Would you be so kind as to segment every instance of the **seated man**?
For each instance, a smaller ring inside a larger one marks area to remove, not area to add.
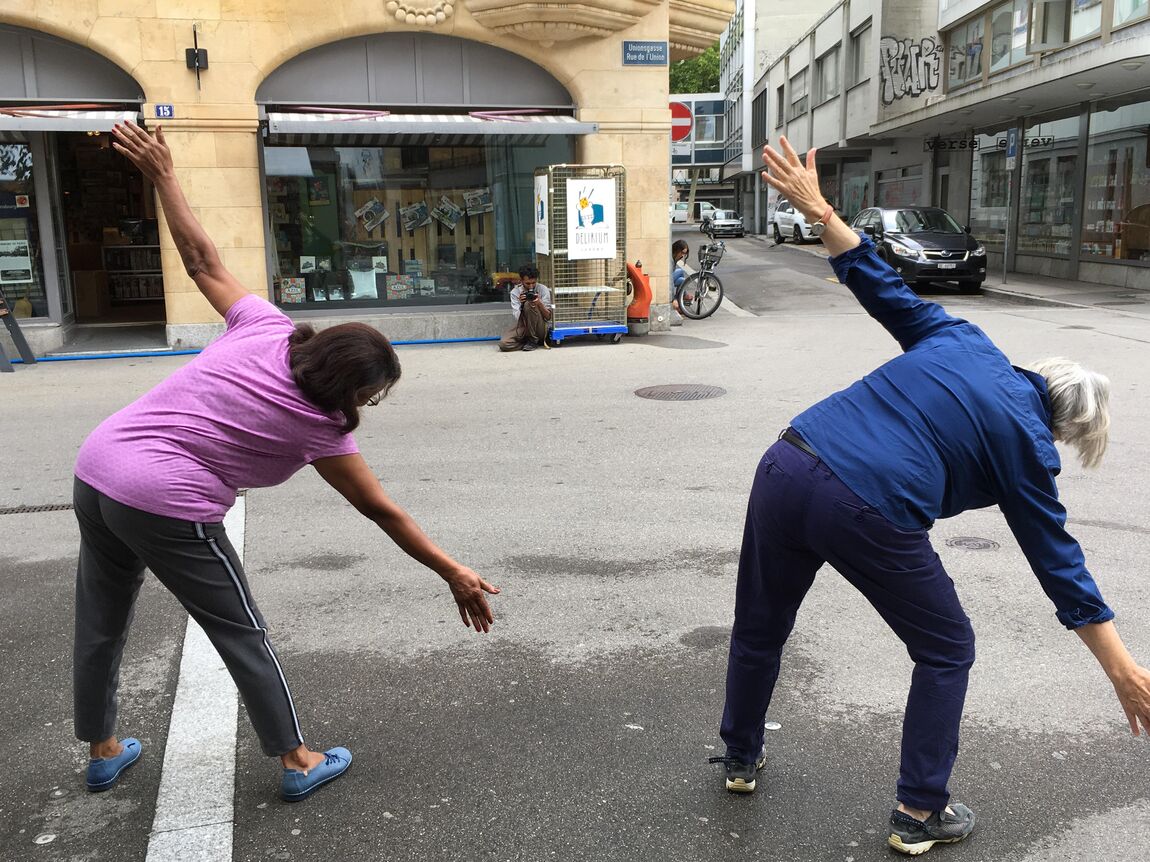
[[[499,349],[504,352],[519,350],[532,350],[541,345],[547,348],[547,337],[552,314],[551,294],[548,287],[538,282],[538,270],[534,265],[526,264],[519,268],[520,283],[510,291],[511,308],[516,320],[515,324],[504,333],[499,344]]]
[[[686,241],[680,239],[675,241],[672,246],[673,267],[671,296],[673,309],[678,312],[678,303],[677,298],[679,290],[687,279],[686,262],[689,256],[689,247]]]

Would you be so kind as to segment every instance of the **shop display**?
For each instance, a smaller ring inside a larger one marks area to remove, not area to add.
[[[301,278],[286,278],[281,280],[280,285],[280,303],[298,304],[305,302],[305,281]]]
[[[426,201],[422,200],[400,209],[400,217],[405,231],[412,231],[431,224],[431,216]]]
[[[454,232],[457,225],[460,220],[464,215],[464,211],[447,196],[442,196],[434,209],[432,210],[431,215],[442,224],[448,230]]]

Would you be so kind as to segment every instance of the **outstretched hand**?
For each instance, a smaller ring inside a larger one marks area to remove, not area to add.
[[[148,179],[154,183],[160,179],[173,174],[173,161],[171,153],[165,141],[162,128],[158,128],[153,136],[133,123],[117,123],[113,129],[113,148],[125,156],[134,163]]]
[[[478,632],[486,633],[494,623],[494,616],[484,594],[500,594],[500,589],[482,579],[479,575],[469,568],[461,566],[446,578],[458,607],[463,623]]]
[[[762,172],[763,180],[778,191],[805,216],[808,222],[814,222],[824,214],[827,204],[820,189],[816,166],[816,149],[812,148],[807,152],[805,166],[785,136],[780,138],[781,153],[766,144],[763,149],[763,160],[768,169]]]
[[[1114,681],[1115,690],[1128,720],[1133,735],[1138,736],[1140,732],[1139,724],[1143,733],[1150,737],[1150,671],[1137,665],[1129,675]]]

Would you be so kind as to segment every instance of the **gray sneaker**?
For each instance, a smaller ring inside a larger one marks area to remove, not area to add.
[[[928,851],[937,843],[957,843],[970,835],[974,828],[976,818],[973,811],[961,803],[954,803],[943,810],[933,813],[923,822],[896,809],[892,812],[890,820],[891,833],[887,843],[895,850],[910,855],[919,855]]]
[[[708,758],[708,763],[723,763],[725,767],[725,786],[728,791],[742,793],[749,793],[754,791],[756,787],[756,773],[763,768],[766,759],[765,748],[754,762],[745,762],[727,755]]]

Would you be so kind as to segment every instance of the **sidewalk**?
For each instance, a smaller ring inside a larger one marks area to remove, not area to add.
[[[1003,284],[1001,269],[990,273],[982,291],[987,295],[1007,297],[1018,301],[1086,308],[1101,308],[1141,317],[1150,317],[1150,291],[1012,272],[1007,275],[1007,281]],[[827,256],[820,243],[796,245],[791,241],[784,245],[793,250],[821,257]],[[747,234],[747,237],[771,247],[773,240],[767,235]]]

